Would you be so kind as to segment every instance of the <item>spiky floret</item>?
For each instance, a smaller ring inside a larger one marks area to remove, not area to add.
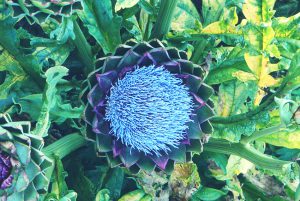
[[[123,79],[119,79],[110,91],[110,95],[107,97],[106,120],[110,121],[111,130],[111,134],[122,141],[126,145],[132,148],[148,154],[154,154],[159,156],[163,152],[168,152],[171,147],[177,147],[184,138],[184,133],[188,128],[187,123],[191,121],[190,116],[192,114],[193,102],[187,87],[182,84],[182,80],[177,78],[163,67],[148,66],[146,67],[138,68],[131,72],[128,72]]]

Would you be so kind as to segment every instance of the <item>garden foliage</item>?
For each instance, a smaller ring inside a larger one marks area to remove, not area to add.
[[[300,143],[300,3],[296,0],[133,0],[57,0],[53,1],[25,0],[0,0],[0,200],[91,201],[96,201],[205,200],[274,200],[279,201],[300,200],[299,167]],[[188,130],[186,135],[181,134],[184,130]]]

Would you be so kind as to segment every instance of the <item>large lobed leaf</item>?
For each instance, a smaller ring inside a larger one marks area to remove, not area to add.
[[[88,29],[90,34],[94,37],[102,48],[105,54],[113,52],[117,45],[121,44],[120,29],[122,18],[114,14],[111,1],[109,0],[94,1],[92,0],[82,0],[83,10],[78,13],[80,18]]]

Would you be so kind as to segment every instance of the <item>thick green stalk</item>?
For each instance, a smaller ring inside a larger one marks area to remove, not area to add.
[[[94,60],[91,47],[87,41],[78,24],[76,20],[74,20],[74,28],[75,38],[73,41],[79,54],[78,55],[80,59],[83,63],[86,68],[84,70],[85,75],[87,75],[94,70]]]
[[[252,147],[248,144],[247,145],[239,143],[232,143],[226,140],[220,139],[215,139],[211,138],[209,142],[204,145],[204,151],[208,151],[218,153],[226,154],[230,155],[231,154],[236,155],[243,158],[264,169],[267,169],[277,171],[281,171],[283,170],[285,165],[289,165],[291,163],[290,161],[286,161],[275,159],[260,152]]]
[[[156,22],[153,29],[152,33],[151,38],[155,38],[162,39],[164,35],[165,35],[168,33],[171,23],[174,12],[177,4],[178,0],[161,0],[160,5],[160,7]]]
[[[246,136],[242,138],[240,142],[244,144],[247,144],[251,142],[256,140],[257,139],[265,136],[270,135],[274,133],[281,131],[279,130],[285,127],[283,124],[279,124],[281,125],[278,125],[264,129],[258,131],[253,133],[251,136]]]
[[[54,155],[58,156],[61,160],[63,158],[77,149],[86,145],[86,141],[84,137],[82,135],[75,133],[73,134],[69,134],[46,147],[42,150],[47,156],[51,157]]]
[[[214,35],[217,36],[227,36],[238,37],[243,35],[239,33],[225,33],[219,34],[203,33],[198,33],[196,34],[190,34],[187,36],[180,35],[172,36],[169,37],[168,40],[180,42],[181,41],[196,41],[203,40],[204,37],[205,39],[205,37]]]

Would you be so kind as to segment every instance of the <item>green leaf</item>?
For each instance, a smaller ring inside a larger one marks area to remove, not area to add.
[[[289,18],[283,17],[274,18],[272,26],[275,32],[275,36],[276,38],[293,39],[300,40],[299,31],[299,27],[297,26],[300,22],[300,13],[296,14],[296,15],[288,17]]]
[[[59,81],[61,81],[62,77],[66,76],[68,72],[68,69],[62,66],[56,66],[47,70],[45,74],[46,78],[46,87],[43,96],[43,104],[41,110],[36,127],[34,131],[35,134],[41,136],[46,136],[51,122],[50,121],[50,111],[54,106],[55,108],[56,100],[56,96],[55,96],[57,91],[56,86]]]
[[[295,128],[290,128],[277,132],[273,134],[262,137],[257,140],[260,141],[277,146],[284,147],[291,149],[300,149],[300,128],[299,126]]]
[[[259,25],[260,25],[261,22],[265,22],[271,20],[271,18],[274,14],[273,8],[275,3],[275,0],[245,0],[245,2],[242,7],[243,13],[248,20],[252,23]]]
[[[173,17],[171,24],[171,29],[177,31],[183,31],[187,29],[194,29],[198,28],[200,19],[199,15],[196,8],[190,0],[186,0],[182,1],[179,1],[176,8],[175,9]]]
[[[227,81],[231,80],[236,79],[236,73],[241,71],[245,72],[249,71],[246,63],[245,62],[244,58],[240,57],[235,57],[237,58],[229,58],[223,62],[219,64],[218,65],[217,67],[212,69],[209,73],[206,79],[206,83],[211,84],[218,84]]]
[[[14,27],[16,21],[11,17],[10,18],[9,13],[7,9],[5,12],[1,12],[0,17],[0,45],[17,61],[27,75],[31,76],[32,80],[37,83],[37,86],[42,88],[44,85],[44,81],[41,76],[40,74],[41,70],[41,68],[38,62],[37,58],[32,55],[27,55],[20,46],[20,40]]]
[[[107,189],[103,189],[99,191],[96,196],[95,201],[108,201],[112,200],[110,198],[110,191]]]
[[[49,66],[49,59],[50,59],[55,62],[55,65],[62,65],[66,60],[70,54],[70,53],[74,48],[72,44],[68,43],[61,44],[55,40],[50,40],[52,39],[33,37],[30,42],[33,48],[34,46],[36,49],[32,54],[36,56],[41,64],[46,65],[44,66]]]
[[[241,138],[242,135],[249,136],[255,132],[257,123],[266,124],[269,120],[269,116],[267,112],[261,112],[258,114],[243,120],[235,122],[223,124],[219,124],[215,123],[213,124],[214,130],[213,136],[219,138],[223,138],[233,142],[238,142]]]
[[[116,4],[115,5],[115,12],[116,12],[122,9],[129,8],[130,8],[136,5],[139,1],[140,0],[117,0]]]
[[[224,116],[224,117],[236,114],[247,111],[247,109],[245,105],[244,104],[246,100],[248,97],[252,97],[255,93],[256,87],[254,82],[250,82],[244,83],[237,80],[234,80],[222,83],[219,89],[219,96],[218,100],[219,104],[217,106],[216,104],[216,109],[218,116]]]
[[[105,188],[106,188],[111,192],[111,196],[113,199],[117,199],[120,197],[124,179],[124,170],[121,168],[117,167],[110,170],[106,177],[106,181]]]
[[[122,17],[113,14],[112,4],[110,0],[103,0],[99,1],[89,0],[83,0],[82,2],[83,10],[78,13],[80,18],[88,29],[90,34],[94,37],[101,47],[102,47],[105,54],[113,52],[116,47],[121,43],[121,39],[120,32]]]
[[[297,110],[299,106],[295,101],[288,99],[283,99],[275,97],[275,99],[274,99],[278,106],[279,106],[280,118],[283,124],[288,125],[291,123],[292,118]]]
[[[67,168],[68,174],[67,181],[69,185],[69,188],[74,189],[78,194],[78,201],[83,200],[81,201],[90,200],[94,200],[95,198],[96,193],[94,184],[85,176],[84,172],[84,168],[81,161],[77,158],[78,159],[74,158],[71,160],[71,164],[68,165],[68,170]]]
[[[208,26],[207,25],[212,23],[218,21],[222,14],[224,9],[226,0],[217,0],[213,1],[207,0],[203,0],[202,3],[202,14],[204,22],[203,23],[204,26]]]
[[[126,20],[124,24],[125,27],[132,35],[137,41],[142,41],[143,36],[142,34],[142,30],[141,30],[138,22],[135,16],[133,16],[127,19]]]
[[[233,155],[231,155],[228,160],[227,166],[226,167],[227,177],[231,178],[236,175],[242,174],[246,174],[249,170],[255,167],[254,164],[253,164],[247,160],[237,156]]]
[[[235,7],[232,7],[232,8],[224,10],[224,14],[220,20],[216,22],[214,22],[202,29],[201,33],[204,34],[234,34],[238,35],[242,33],[236,28],[238,27],[234,26],[238,23],[238,18]]]
[[[62,23],[54,30],[50,33],[50,38],[53,39],[55,38],[60,44],[64,44],[65,43],[70,39],[75,39],[74,26],[72,17],[63,17],[62,19]]]
[[[54,107],[50,110],[50,116],[49,118],[54,122],[59,123],[63,122],[67,119],[70,118],[80,118],[84,108],[83,106],[77,107],[72,107],[70,103],[66,103],[65,105],[62,101],[60,96],[56,95],[55,97],[56,103]],[[24,112],[29,114],[33,120],[37,121],[39,117],[42,108],[43,102],[43,94],[33,94],[21,98],[17,100],[15,104],[18,104],[20,107],[20,113]]]
[[[225,195],[226,195],[226,193],[217,189],[205,187],[203,187],[199,189],[192,195],[192,201],[202,200],[205,201],[211,201],[216,200],[220,198]]]
[[[0,59],[0,72],[5,72],[6,74],[4,82],[1,85],[0,83],[0,88],[5,89],[0,91],[0,99],[4,99],[7,98],[7,97],[10,92],[10,91],[16,83],[24,81],[27,77],[26,73],[25,73],[20,65],[7,51],[3,50],[1,46],[0,47],[0,52],[1,50]]]
[[[58,156],[54,156],[55,161],[55,165],[54,172],[52,176],[54,179],[53,184],[52,182],[52,187],[51,192],[56,194],[58,198],[61,198],[68,194],[68,187],[65,181],[66,173],[64,170],[63,165],[59,157]]]
[[[121,197],[118,201],[139,201],[144,197],[145,193],[143,190],[138,189],[138,190],[133,191],[128,193]]]

